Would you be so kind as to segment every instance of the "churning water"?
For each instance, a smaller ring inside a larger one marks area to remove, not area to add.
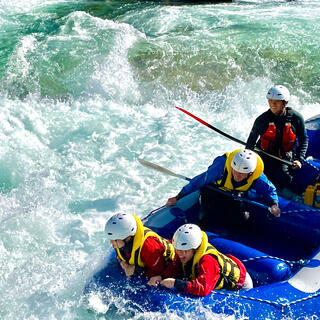
[[[151,210],[164,204],[167,198],[176,194],[185,182],[142,167],[136,159],[140,157],[190,177],[205,170],[215,156],[239,147],[177,110],[175,106],[182,107],[232,135],[245,140],[257,115],[267,109],[266,90],[274,84],[285,84],[293,95],[289,104],[307,118],[319,113],[320,97],[320,1],[288,1],[278,0],[236,1],[217,4],[204,3],[200,4],[119,0],[94,1],[76,0],[22,0],[8,1],[0,0],[0,275],[0,319],[128,319],[177,319],[176,315],[151,313],[129,314],[124,302],[111,296],[109,305],[102,303],[98,297],[92,297],[89,303],[83,298],[83,287],[111,248],[104,236],[104,222],[116,211],[132,212],[143,218]],[[206,310],[196,311],[210,319],[221,319],[218,315],[206,314]],[[193,319],[196,315],[186,314],[184,319]]]

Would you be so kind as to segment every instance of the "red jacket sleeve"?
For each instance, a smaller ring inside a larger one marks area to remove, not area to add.
[[[179,259],[177,258],[167,266],[164,270],[162,277],[163,279],[168,278],[173,278],[177,279],[175,287],[179,290],[198,296],[205,296],[209,294],[214,288],[219,279],[220,275],[220,268],[218,263],[215,258],[209,255],[205,255],[200,259],[198,267],[198,274],[197,278],[191,281],[181,281],[180,278],[183,273],[182,269],[182,265]]]
[[[199,296],[205,296],[212,292],[216,285],[219,279],[220,275],[220,268],[218,263],[215,258],[209,255],[205,255],[200,259],[198,269],[198,276],[193,280],[188,282],[187,286],[184,291],[191,294]]]
[[[162,274],[162,279],[171,278],[179,278],[179,277],[182,273],[182,267],[180,259],[179,259],[177,254],[176,253],[174,260],[169,263],[164,269],[163,273]]]
[[[183,273],[182,269],[182,265],[179,259],[177,258],[166,267],[162,275],[162,279],[169,278],[174,278],[177,280],[175,285],[176,289],[198,296],[205,296],[212,292],[216,285],[220,277],[220,267],[216,259],[210,255],[205,255],[200,259],[198,269],[198,274],[197,278],[191,281],[186,281],[180,280]],[[242,262],[238,259],[231,255],[226,255],[237,263],[240,268],[240,278],[235,289],[236,291],[242,287],[245,280],[246,270]]]
[[[150,236],[145,241],[141,249],[141,251],[140,256],[142,261],[145,265],[145,272],[146,276],[150,278],[150,277],[158,275],[161,275],[164,269],[164,259],[163,255],[165,248],[163,244],[156,237]]]

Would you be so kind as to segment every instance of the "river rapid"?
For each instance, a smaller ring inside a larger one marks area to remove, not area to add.
[[[140,157],[189,177],[199,174],[210,165],[214,157],[240,146],[210,130],[175,108],[182,107],[222,130],[242,140],[246,140],[255,117],[267,109],[266,91],[274,84],[284,84],[290,89],[291,97],[289,105],[301,113],[305,119],[320,113],[320,2],[316,0],[294,1],[266,0],[213,3],[153,2],[148,1],[22,0],[8,1],[0,0],[0,275],[0,319],[178,319],[177,315],[167,312],[162,315],[155,313],[132,314],[126,307],[125,301],[111,296],[109,305],[94,296],[89,301],[82,295],[85,283],[99,266],[111,248],[104,235],[104,226],[107,219],[116,212],[131,212],[143,217],[152,210],[163,205],[168,197],[176,195],[185,182],[144,167],[136,160]],[[210,314],[200,306],[195,313],[185,314],[183,319],[205,318],[222,319],[219,315]]]

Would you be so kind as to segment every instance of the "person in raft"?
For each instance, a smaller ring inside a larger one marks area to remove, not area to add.
[[[209,294],[214,290],[224,289],[228,290],[251,289],[253,286],[252,280],[245,267],[241,261],[232,255],[224,255],[208,242],[207,234],[194,224],[186,224],[177,229],[173,237],[172,242],[176,251],[176,258],[170,263],[161,276],[159,275],[155,280],[155,286],[161,285],[167,288],[175,288],[180,291],[198,296],[205,296]]]
[[[270,213],[279,218],[281,212],[278,203],[278,196],[275,186],[271,183],[263,172],[264,166],[261,157],[251,150],[245,149],[239,149],[215,158],[211,166],[204,172],[190,180],[188,184],[182,188],[178,195],[167,200],[166,206],[171,206],[176,204],[178,200],[195,191],[200,189],[201,199],[201,204],[210,215],[212,210],[223,212],[221,218],[225,220],[228,215],[230,219],[227,223],[235,222],[235,225],[240,222],[241,216],[238,222],[236,212],[243,210],[235,206],[239,205],[239,201],[232,203],[230,198],[210,189],[210,185],[231,193],[264,203],[270,207]],[[208,214],[205,214],[205,218],[210,218]]]
[[[175,251],[171,242],[161,237],[150,229],[143,226],[142,222],[136,215],[124,213],[119,213],[112,216],[106,223],[105,230],[107,236],[116,252],[118,260],[127,277],[132,276],[136,271],[139,272],[144,271],[145,275],[149,278],[162,273],[167,264],[174,259]],[[148,284],[153,285],[152,279],[150,279]]]
[[[303,116],[291,108],[287,107],[290,97],[289,89],[282,85],[278,85],[269,89],[266,96],[270,109],[263,113],[255,120],[246,144],[246,148],[253,150],[256,146],[268,153],[289,161],[293,163],[291,167],[261,153],[265,166],[265,173],[277,188],[280,193],[286,196],[287,192],[289,197],[292,186],[292,169],[300,169],[304,160],[308,146],[308,139],[305,127]]]

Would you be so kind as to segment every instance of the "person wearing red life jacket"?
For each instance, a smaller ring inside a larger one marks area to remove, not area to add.
[[[208,241],[207,235],[196,224],[186,224],[177,229],[173,237],[172,242],[176,250],[176,258],[170,263],[161,276],[158,276],[155,286],[159,284],[168,288],[176,288],[177,290],[197,296],[205,296],[209,294],[214,290],[224,289],[233,291],[241,289],[251,289],[253,286],[252,280],[245,267],[240,260],[231,255],[225,255],[220,252],[212,245]]]
[[[143,226],[142,221],[136,216],[132,214],[119,213],[112,216],[106,223],[105,230],[107,236],[116,252],[118,260],[127,277],[132,276],[136,271],[140,272],[144,270],[145,275],[150,279],[148,284],[153,285],[152,277],[162,273],[167,264],[174,259],[175,251],[171,242],[161,237],[150,229]]]
[[[303,117],[298,112],[287,106],[290,98],[289,90],[284,85],[278,85],[269,89],[266,97],[268,100],[269,110],[258,116],[254,123],[246,144],[246,148],[253,150],[255,145],[268,153],[293,162],[293,167],[289,169],[288,165],[282,163],[265,155],[261,154],[265,165],[265,173],[281,193],[282,189],[290,189],[292,180],[291,169],[301,169],[308,145],[308,140]]]

